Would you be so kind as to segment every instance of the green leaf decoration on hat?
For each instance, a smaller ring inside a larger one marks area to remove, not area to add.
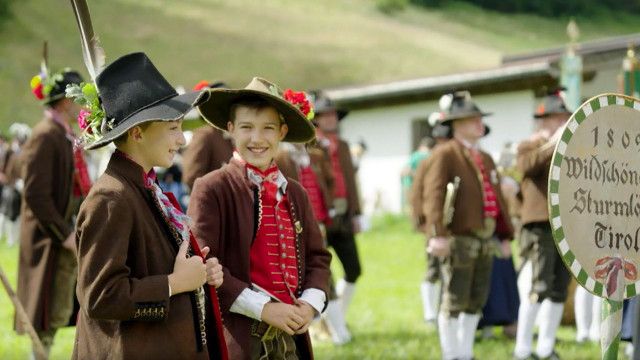
[[[84,142],[94,142],[101,139],[104,133],[113,128],[113,120],[109,121],[106,118],[105,112],[101,104],[97,89],[94,83],[69,84],[65,90],[67,97],[71,98],[80,105],[85,108],[80,111],[77,119],[79,127],[82,131],[81,140]]]

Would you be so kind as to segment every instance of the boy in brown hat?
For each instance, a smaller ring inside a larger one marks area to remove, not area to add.
[[[512,238],[513,232],[505,201],[502,195],[498,173],[491,157],[479,148],[478,142],[488,131],[481,118],[489,114],[481,112],[473,102],[469,93],[464,91],[444,95],[440,101],[440,107],[444,115],[439,123],[451,125],[453,139],[438,147],[430,157],[431,164],[425,179],[425,200],[426,228],[429,239],[429,250],[433,255],[441,257],[442,287],[442,300],[438,317],[438,326],[443,359],[473,359],[474,335],[480,318],[480,314],[488,296],[493,256],[494,236],[501,240],[503,253],[509,253],[509,242]],[[457,177],[461,180],[454,204],[455,211],[449,226],[445,224],[444,204],[447,184]]]
[[[320,313],[326,305],[330,255],[324,247],[320,231],[306,193],[300,184],[283,176],[274,161],[280,141],[304,143],[314,139],[314,129],[310,122],[313,112],[305,94],[288,90],[283,93],[276,85],[257,77],[243,89],[210,89],[211,101],[199,106],[200,114],[220,129],[226,129],[234,139],[236,150],[229,164],[195,181],[190,201],[188,213],[194,222],[195,233],[202,246],[209,246],[224,268],[225,281],[219,290],[225,330],[230,358],[238,359],[276,358],[280,359],[311,358],[312,354],[307,328],[314,317]]]

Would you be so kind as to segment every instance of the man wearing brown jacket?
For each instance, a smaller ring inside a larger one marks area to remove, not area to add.
[[[427,266],[425,278],[421,283],[420,287],[421,297],[423,305],[423,315],[425,322],[435,323],[437,316],[437,311],[439,303],[439,288],[438,283],[440,279],[440,272],[438,258],[427,253]],[[428,156],[420,162],[416,170],[410,194],[410,199],[414,223],[416,230],[422,233],[426,233],[426,215],[424,212],[424,207],[425,179],[431,163]],[[438,124],[435,124],[431,132],[431,136],[435,140],[435,144],[431,151],[446,142],[451,138],[451,131],[450,126]],[[439,121],[441,112],[435,112],[430,116],[430,120]]]
[[[539,358],[553,358],[557,357],[554,351],[555,337],[563,312],[563,304],[567,297],[567,292],[570,276],[555,246],[549,221],[547,193],[549,171],[554,149],[564,124],[571,115],[564,102],[560,92],[556,91],[547,95],[534,114],[539,130],[527,140],[522,142],[518,148],[517,163],[518,169],[523,175],[521,190],[522,201],[521,216],[523,226],[520,238],[522,255],[526,261],[531,261],[533,274],[531,291],[529,298],[521,299],[518,317],[518,328],[514,356],[518,359],[528,359],[532,353],[533,328],[536,320],[536,316],[543,301],[549,303],[549,315],[539,319],[539,333],[536,354]]]
[[[443,359],[472,359],[474,336],[482,309],[488,296],[493,256],[493,237],[501,239],[503,253],[509,253],[509,242],[513,234],[507,207],[502,195],[499,177],[493,161],[489,155],[478,148],[478,141],[486,132],[482,117],[488,115],[480,111],[473,102],[468,92],[458,92],[444,95],[439,102],[444,115],[441,124],[450,123],[453,131],[453,139],[436,149],[431,157],[431,166],[425,178],[430,190],[426,192],[424,208],[427,233],[432,237],[429,241],[429,250],[433,255],[441,257],[442,284],[443,294],[438,319],[438,326]],[[457,177],[461,180],[454,204],[455,211],[450,225],[446,226],[443,220],[445,215],[443,210],[447,184]]]
[[[189,143],[185,148],[183,158],[183,172],[184,184],[191,190],[195,180],[212,171],[219,169],[231,159],[234,147],[232,139],[226,133],[219,129],[209,126],[202,126],[193,131],[193,137]],[[209,83],[205,82],[201,82],[192,90],[199,91],[205,88],[224,88],[228,87],[224,83],[220,82]]]
[[[333,202],[334,214],[332,221],[332,225],[327,228],[327,242],[335,251],[338,258],[342,264],[346,276],[337,283],[336,290],[340,299],[343,312],[345,316],[355,291],[356,282],[361,274],[361,266],[356,243],[355,236],[360,230],[359,216],[361,215],[359,197],[355,179],[356,174],[348,144],[339,135],[339,121],[345,117],[348,112],[337,108],[331,100],[321,94],[315,100],[315,116],[314,120],[317,125],[317,135],[319,144],[328,152],[334,175],[334,198]]]
[[[74,297],[74,285],[77,269],[73,231],[73,218],[78,210],[82,192],[79,174],[81,164],[74,155],[74,137],[70,126],[75,121],[80,109],[72,100],[65,98],[66,85],[79,83],[83,80],[77,72],[67,70],[60,73],[48,75],[48,79],[41,75],[40,82],[52,85],[34,93],[45,105],[44,117],[33,129],[32,135],[25,145],[22,154],[22,176],[24,180],[23,199],[20,216],[21,220],[17,294],[42,342],[47,353],[51,346],[57,329],[68,325],[73,311]],[[20,333],[25,331],[20,321],[16,321],[16,331]]]

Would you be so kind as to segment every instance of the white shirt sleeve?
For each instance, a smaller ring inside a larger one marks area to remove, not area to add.
[[[261,316],[264,306],[271,301],[269,297],[265,295],[247,288],[245,288],[232,304],[230,311],[236,313],[249,317],[256,320],[261,321]]]
[[[318,314],[321,314],[325,304],[326,300],[326,296],[324,292],[318,289],[314,288],[310,288],[305,290],[304,290],[302,294],[299,299],[305,301],[310,305],[316,310]]]

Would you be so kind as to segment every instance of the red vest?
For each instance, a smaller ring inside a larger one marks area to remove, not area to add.
[[[333,172],[334,176],[334,194],[335,198],[347,198],[347,192],[346,183],[342,167],[340,163],[339,152],[338,153],[339,145],[339,140],[337,136],[333,135],[328,137],[330,142],[329,149],[330,158]]]
[[[296,297],[295,295],[299,280],[298,273],[298,265],[296,243],[296,235],[289,212],[289,203],[285,195],[277,205],[273,200],[269,201],[262,195],[260,207],[260,217],[257,232],[250,253],[250,273],[252,282],[266,290],[284,303],[293,304]]]
[[[328,211],[326,205],[317,177],[311,166],[304,167],[300,166],[299,171],[299,177],[301,185],[303,186],[307,193],[316,219],[320,222],[325,222],[329,217]]]

